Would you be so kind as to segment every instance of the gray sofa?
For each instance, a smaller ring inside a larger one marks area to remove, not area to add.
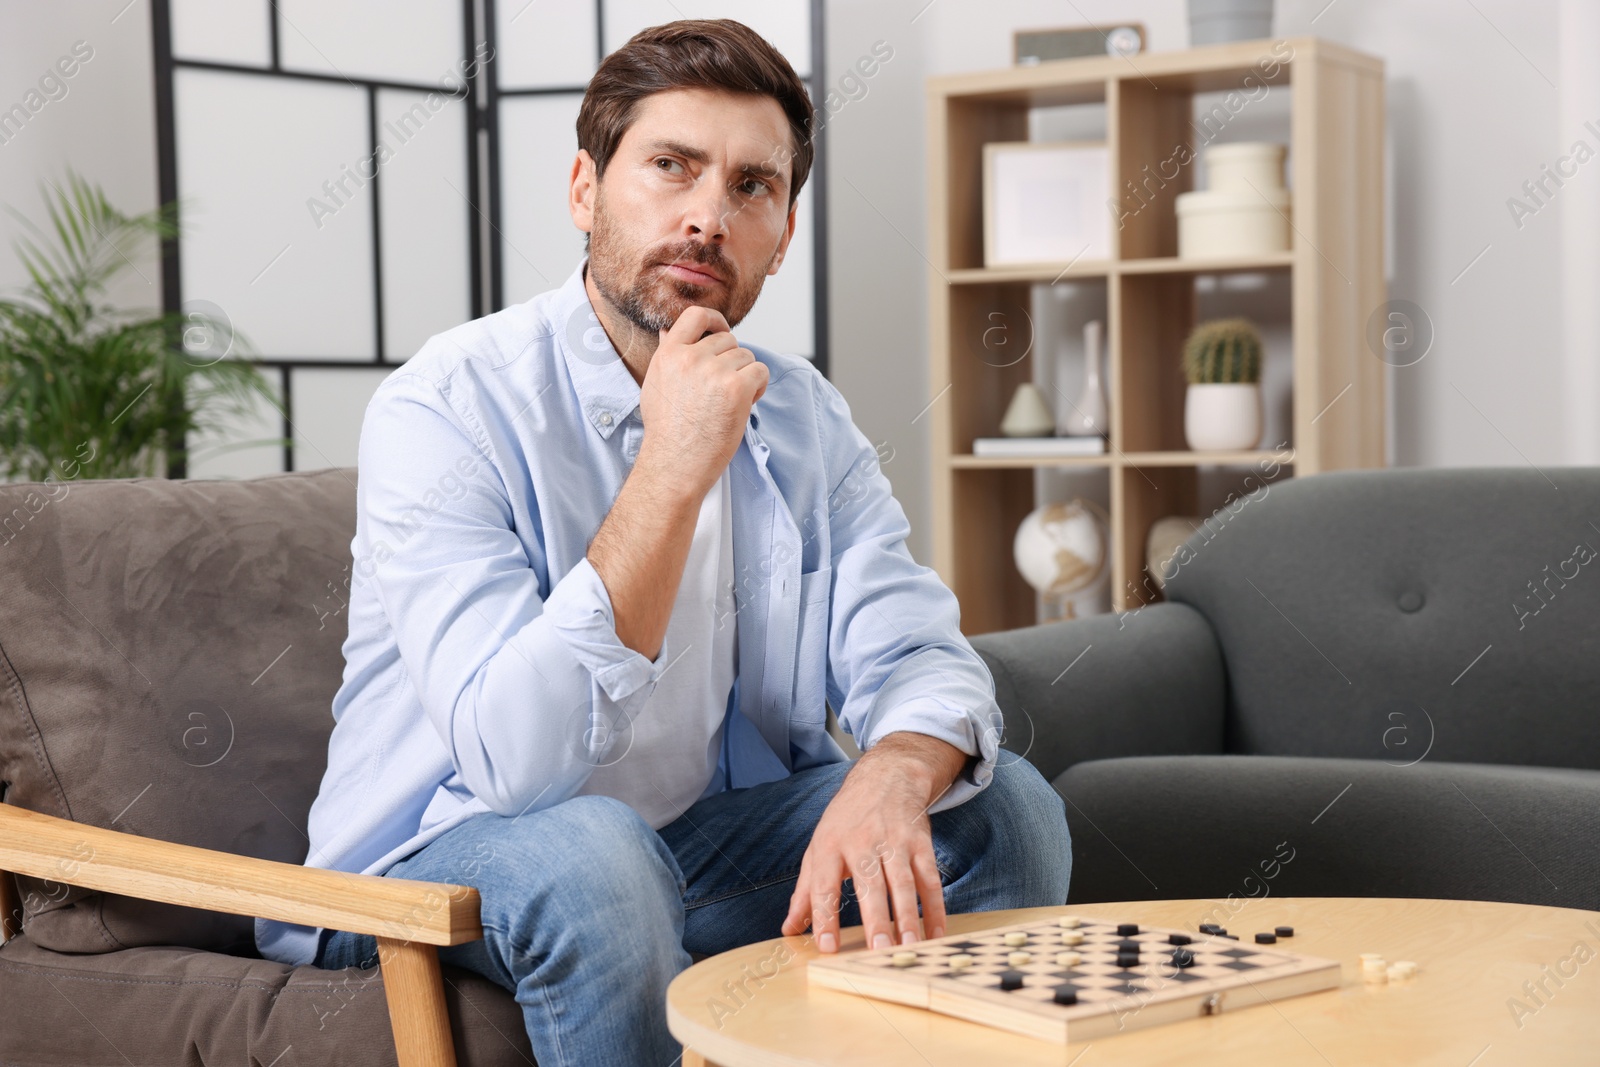
[[[1345,471],[1283,481],[1233,503],[1186,543],[1162,601],[1133,612],[975,636],[972,642],[990,665],[1007,719],[1006,747],[1036,764],[1065,799],[1075,848],[1071,901],[1307,895],[1477,898],[1600,910],[1600,467]]]

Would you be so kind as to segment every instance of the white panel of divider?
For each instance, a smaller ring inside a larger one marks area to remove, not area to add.
[[[361,417],[378,386],[394,369],[386,368],[303,368],[295,370],[293,430],[296,470],[308,470],[356,465]]]
[[[466,163],[466,102],[461,100],[398,90],[378,90],[380,159],[379,180],[384,334],[383,355],[389,362],[401,362],[413,355],[428,337],[474,317],[471,308],[469,232],[473,223]]]
[[[596,68],[596,0],[499,0],[496,6],[496,62],[501,90],[514,89],[585,86]]]
[[[250,478],[281,472],[284,468],[282,412],[256,396],[249,402],[248,410],[220,415],[216,425],[188,436],[186,443],[189,450],[187,475],[192,478]],[[262,371],[275,396],[281,401],[281,370],[267,366]]]
[[[282,21],[279,32],[281,61],[285,69],[334,74],[354,79],[364,78],[440,85],[453,71],[458,79],[463,55],[463,11],[458,0],[274,0]]]
[[[339,84],[182,68],[175,72],[176,149],[181,199],[188,205],[180,246],[184,301],[205,300],[221,308],[251,348],[245,353],[275,358],[371,358],[374,348],[372,223],[369,193],[347,174],[365,154],[368,137],[367,95],[364,90]]]
[[[759,4],[746,0],[604,0],[606,48],[608,53],[617,49],[640,29],[681,19],[730,18],[742,22],[770,41],[788,60],[802,78],[809,76],[811,69],[811,5],[809,0],[763,0]]]
[[[267,68],[271,61],[269,0],[171,0],[171,18],[174,55],[183,59],[230,63]]]
[[[500,106],[504,303],[516,304],[562,284],[583,256],[583,233],[574,226],[567,204],[570,171],[577,152],[575,123],[581,99],[577,94],[504,98]]]

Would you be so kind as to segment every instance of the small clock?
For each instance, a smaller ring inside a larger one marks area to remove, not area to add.
[[[1116,56],[1127,56],[1139,53],[1143,48],[1142,32],[1134,26],[1124,25],[1112,28],[1105,37],[1106,54]]]

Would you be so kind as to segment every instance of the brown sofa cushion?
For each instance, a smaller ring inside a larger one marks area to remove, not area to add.
[[[355,520],[355,470],[345,468],[236,481],[112,480],[0,485],[0,781],[5,802],[80,822],[155,838],[296,864],[307,858],[306,817],[325,769],[333,699],[342,678],[347,594]],[[34,945],[63,952],[102,953],[139,946],[174,945],[256,957],[252,917],[213,913],[88,891],[50,880],[19,878],[26,934]]]
[[[325,970],[178,948],[142,948],[84,956],[57,954],[37,947],[26,933],[0,946],[0,999],[6,1019],[27,1019],[29,1026],[0,1025],[0,1063],[84,1067],[125,1067],[129,1064],[339,1065],[343,1067],[393,1067],[397,1062],[380,968]],[[534,1062],[520,1007],[508,991],[474,973],[444,964],[441,969],[459,1067],[527,1067]]]

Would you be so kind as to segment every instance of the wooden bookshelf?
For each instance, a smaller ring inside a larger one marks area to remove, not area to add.
[[[970,635],[1036,623],[1036,595],[1013,566],[1012,543],[1018,524],[1035,506],[1035,470],[1048,468],[1104,470],[1109,481],[1112,607],[1127,611],[1158,596],[1145,571],[1144,546],[1151,523],[1165,515],[1196,513],[1199,467],[1279,464],[1299,477],[1331,469],[1381,466],[1385,460],[1386,367],[1364,342],[1367,320],[1386,300],[1383,257],[1384,74],[1381,60],[1311,37],[1235,43],[1125,58],[1095,57],[929,79],[928,139],[931,383],[948,393],[932,407],[934,567],[961,600],[963,632]],[[1145,203],[1113,227],[1112,259],[1025,267],[983,267],[982,146],[987,142],[1028,140],[1030,109],[1078,104],[1103,105],[1114,196],[1145,167],[1169,159],[1181,142],[1199,156],[1205,142],[1192,124],[1195,93],[1260,92],[1290,91],[1288,145],[1293,175],[1292,250],[1278,254],[1235,260],[1178,258],[1175,196],[1193,187],[1195,161],[1157,188],[1145,182]],[[1106,287],[1110,447],[1105,455],[1027,458],[973,457],[973,438],[993,435],[1018,384],[1033,380],[1033,354],[1002,367],[980,357],[981,335],[994,310],[1027,305],[1035,285],[1102,279]],[[1236,272],[1288,274],[1292,355],[1292,451],[1195,452],[1187,449],[1182,423],[1185,388],[1180,359],[1182,342],[1195,321],[1197,278]]]

